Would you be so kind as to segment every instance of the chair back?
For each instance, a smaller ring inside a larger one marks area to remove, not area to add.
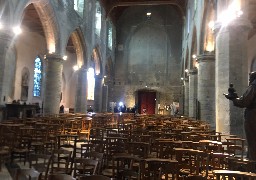
[[[104,153],[94,152],[87,152],[89,153],[84,153],[82,157],[84,158],[97,160],[98,162],[97,171],[96,169],[98,175],[99,173],[100,175],[101,170],[102,172],[102,167],[103,163]]]
[[[30,169],[17,169],[16,176],[16,180],[22,180],[29,179],[27,180],[34,179],[40,180],[41,178],[42,173],[41,175],[41,173],[32,168]]]
[[[86,176],[82,177],[81,176],[79,180],[110,180],[112,179],[106,176],[100,175],[92,175],[90,176]]]
[[[74,162],[74,177],[77,178],[82,176],[91,175],[95,175],[96,173],[97,168],[98,164],[98,160],[89,159],[81,158],[76,158]]]
[[[65,149],[57,149],[52,151],[52,157],[50,171],[51,174],[58,173],[71,174],[72,166],[72,159],[71,154],[72,156],[72,151],[69,151]]]
[[[47,177],[49,170],[50,165],[52,158],[52,156],[51,155],[41,154],[30,154],[29,159],[29,167],[32,168],[33,168],[39,172],[42,173],[42,177],[43,175],[45,180],[47,179]]]
[[[48,180],[77,180],[71,176],[72,175],[62,174],[51,174],[48,176]]]

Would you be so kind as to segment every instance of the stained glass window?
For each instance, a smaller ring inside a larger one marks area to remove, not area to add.
[[[35,60],[34,66],[35,64],[34,71],[34,80],[33,95],[35,97],[40,97],[41,93],[42,72],[42,62],[40,58],[38,56]]]

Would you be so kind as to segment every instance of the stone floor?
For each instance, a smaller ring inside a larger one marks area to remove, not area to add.
[[[12,180],[12,178],[9,173],[7,169],[3,163],[2,165],[2,170],[0,172],[0,179],[3,180]]]

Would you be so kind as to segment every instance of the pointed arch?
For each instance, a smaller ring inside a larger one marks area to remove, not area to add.
[[[214,22],[215,18],[216,20],[215,13],[216,13],[214,9],[214,5],[212,1],[206,1],[203,15],[202,26],[200,40],[200,45],[199,49],[201,55],[202,54],[206,52],[210,52],[214,51],[215,47],[215,40],[213,32],[209,24],[210,22]]]
[[[102,70],[101,57],[99,49],[99,47],[95,47],[93,50],[92,54],[92,58],[94,65],[95,73],[96,75],[100,75],[101,74],[102,76]]]
[[[86,48],[86,45],[83,34],[80,28],[76,28],[71,34],[70,37],[74,47],[77,58],[77,64],[80,68],[81,67],[84,65],[86,65],[87,53],[85,52]],[[68,45],[68,42],[67,43]]]
[[[189,68],[191,69],[195,67],[196,65],[196,59],[191,57],[194,55],[197,55],[197,30],[195,26],[194,25],[193,32],[193,33],[191,45],[190,57],[187,57],[190,59],[190,63]]]
[[[14,20],[21,23],[24,16],[24,9],[31,4],[33,4],[40,18],[43,27],[46,40],[48,53],[60,52],[60,40],[58,32],[59,32],[59,28],[58,23],[56,17],[57,17],[53,8],[50,0],[39,0],[41,1],[35,0],[31,0],[27,1],[19,1],[19,4],[16,5],[14,18],[15,17],[20,17]]]

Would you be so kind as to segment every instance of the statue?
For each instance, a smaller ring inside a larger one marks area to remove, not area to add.
[[[256,161],[256,138],[255,134],[256,130],[256,70],[255,72],[251,72],[249,75],[249,85],[247,89],[244,93],[240,98],[234,96],[237,96],[234,90],[232,90],[233,86],[229,87],[231,88],[229,94],[224,94],[226,98],[233,101],[234,106],[240,107],[241,108],[245,108],[244,117],[244,126],[248,148],[248,152],[247,152],[249,160],[251,160]]]

